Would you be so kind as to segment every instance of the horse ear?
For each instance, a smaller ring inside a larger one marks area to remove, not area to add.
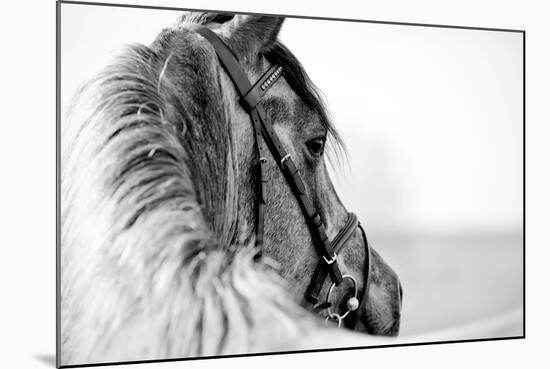
[[[275,42],[285,18],[281,17],[252,15],[236,15],[231,21],[224,23],[222,27],[226,28],[228,36],[228,41],[233,51],[241,58],[250,59],[255,57],[260,53],[267,51]]]

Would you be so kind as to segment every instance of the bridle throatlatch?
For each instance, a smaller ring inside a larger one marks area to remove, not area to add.
[[[327,320],[335,320],[339,327],[347,316],[356,311],[365,303],[368,292],[368,276],[365,287],[361,304],[358,300],[358,286],[356,281],[351,275],[342,275],[337,259],[337,254],[359,227],[363,234],[367,255],[367,268],[370,268],[370,250],[363,230],[354,214],[350,213],[344,226],[333,240],[329,241],[325,228],[320,216],[307,195],[304,183],[296,166],[290,154],[286,152],[266,112],[261,100],[270,87],[283,75],[284,71],[280,65],[273,65],[252,85],[233,52],[226,45],[212,30],[204,26],[196,24],[187,24],[186,28],[197,33],[206,39],[213,47],[223,67],[233,82],[240,97],[240,103],[250,116],[253,127],[258,161],[257,168],[258,185],[257,194],[258,199],[257,210],[256,240],[257,258],[261,257],[264,239],[264,223],[266,199],[266,188],[268,181],[266,176],[267,152],[264,143],[276,161],[285,178],[296,198],[303,213],[320,260],[310,284],[307,289],[305,298],[313,307],[314,311],[328,310]],[[335,287],[340,285],[345,279],[353,283],[353,296],[349,298],[346,304],[347,310],[344,314],[340,315],[332,311],[330,297]],[[318,304],[322,287],[328,274],[332,282],[330,286],[324,303]]]

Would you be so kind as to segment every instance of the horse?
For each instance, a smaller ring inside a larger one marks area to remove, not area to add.
[[[273,157],[265,158],[267,185],[262,256],[257,258],[257,163],[253,127],[230,77],[218,58],[212,45],[189,26],[198,24],[213,31],[230,49],[251,81],[255,81],[273,65],[278,63],[284,71],[263,98],[266,113],[304,180],[305,190],[320,216],[329,238],[333,239],[350,215],[336,193],[326,168],[327,157],[341,157],[345,149],[319,93],[295,55],[277,39],[284,17],[203,12],[184,12],[173,25],[162,30],[150,46],[136,44],[127,46],[103,69],[77,91],[61,127],[60,342],[60,365],[212,356],[365,345],[371,344],[373,335],[395,336],[399,329],[402,291],[398,276],[373,248],[364,247],[366,240],[358,229],[353,229],[346,244],[334,259],[365,298],[352,323],[345,323],[347,330],[337,330],[328,311],[339,312],[350,293],[349,280],[336,287],[327,280],[321,282],[321,294],[331,294],[332,307],[313,314],[303,296],[319,261],[308,226],[297,201]]]

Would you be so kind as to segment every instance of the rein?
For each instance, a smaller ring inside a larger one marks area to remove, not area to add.
[[[213,47],[222,65],[233,82],[241,99],[240,103],[250,116],[255,136],[255,144],[258,155],[257,176],[259,185],[258,192],[256,240],[257,258],[261,258],[264,239],[264,226],[267,180],[265,166],[267,162],[267,148],[276,161],[297,200],[306,220],[315,247],[320,259],[306,292],[305,298],[313,307],[313,311],[329,310],[327,320],[331,319],[337,322],[339,327],[347,315],[353,315],[354,322],[357,317],[356,311],[366,304],[370,279],[370,250],[365,233],[355,214],[350,213],[344,226],[331,242],[328,238],[324,225],[312,202],[307,195],[304,183],[290,154],[286,152],[277,135],[261,101],[265,93],[284,73],[282,66],[273,65],[252,85],[233,52],[225,44],[213,31],[204,26],[196,24],[187,24],[186,28],[204,37]],[[363,296],[360,304],[358,298],[358,284],[352,276],[342,274],[337,259],[337,254],[354,234],[357,228],[361,229],[366,250],[366,278]],[[335,286],[339,286],[345,280],[350,280],[353,284],[354,295],[347,302],[347,312],[341,315],[332,312],[330,298]],[[332,282],[324,302],[315,306],[319,301],[322,288],[328,274]]]

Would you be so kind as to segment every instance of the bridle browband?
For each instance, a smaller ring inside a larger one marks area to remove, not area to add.
[[[233,82],[241,99],[240,103],[250,116],[254,131],[256,148],[258,155],[257,175],[259,180],[258,193],[256,240],[257,258],[261,257],[264,239],[264,224],[267,182],[265,166],[267,162],[267,154],[264,142],[279,166],[297,200],[304,215],[320,260],[315,270],[311,281],[306,291],[305,299],[312,305],[314,311],[320,311],[328,309],[328,319],[336,320],[339,327],[343,319],[351,313],[356,318],[355,311],[366,304],[370,275],[370,250],[365,233],[355,214],[350,213],[344,226],[331,242],[326,234],[325,227],[316,209],[307,195],[304,183],[296,166],[290,154],[286,152],[277,135],[261,101],[265,93],[277,80],[283,73],[283,67],[276,65],[272,65],[253,86],[233,53],[212,30],[204,26],[196,24],[187,24],[186,28],[197,33],[206,39],[213,47],[222,65]],[[366,278],[362,301],[358,302],[357,283],[352,276],[342,274],[337,259],[337,254],[354,234],[357,227],[361,230],[366,250]],[[340,285],[345,279],[349,279],[354,284],[354,295],[347,302],[347,312],[341,315],[331,312],[330,296],[334,286]],[[327,294],[325,302],[317,305],[326,276],[330,275],[332,283]]]

